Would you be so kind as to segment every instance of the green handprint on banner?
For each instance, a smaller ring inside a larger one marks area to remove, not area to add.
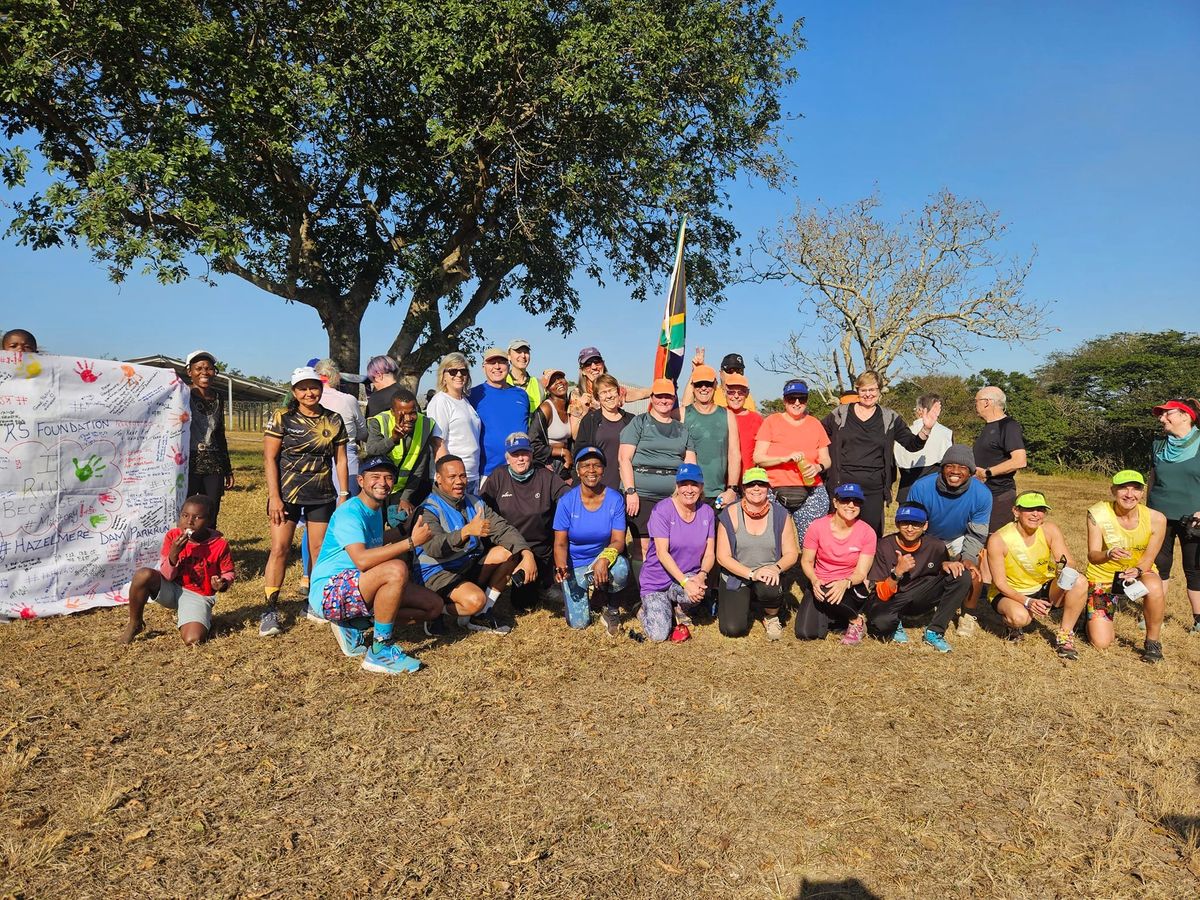
[[[182,490],[184,486],[184,482],[185,476],[183,473],[178,473],[176,480],[176,491]]]
[[[76,458],[71,458],[75,468],[75,473],[80,482],[84,482],[104,470],[106,466],[101,457],[95,454],[91,454],[82,466]]]
[[[107,520],[107,516],[103,514],[97,514],[89,517],[89,522],[92,528],[95,528]]]

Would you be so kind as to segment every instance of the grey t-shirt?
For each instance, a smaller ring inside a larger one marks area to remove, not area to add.
[[[695,449],[692,435],[684,424],[674,420],[664,423],[655,420],[647,412],[634,417],[621,433],[621,444],[634,445],[636,449],[633,458],[635,488],[639,496],[661,499],[671,496],[675,487],[674,470],[682,463],[686,452]],[[641,466],[665,470],[661,474],[636,471]]]

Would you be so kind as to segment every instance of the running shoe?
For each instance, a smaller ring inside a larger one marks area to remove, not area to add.
[[[269,609],[260,617],[259,637],[265,637],[274,636],[280,634],[282,630],[280,626],[278,612],[274,609]]]
[[[1200,636],[1200,621],[1194,621],[1189,633],[1192,636]]]
[[[423,625],[424,632],[428,637],[441,638],[446,637],[448,633],[443,615],[439,615],[432,620],[426,621]]]
[[[1007,627],[1004,636],[1005,640],[1011,643],[1019,643],[1023,641],[1025,636],[1023,629],[1012,627]]]
[[[331,629],[344,655],[348,657],[355,657],[365,655],[371,642],[371,631],[330,622]]]
[[[1146,622],[1144,614],[1139,613],[1137,626],[1139,631],[1146,631]]]
[[[909,639],[902,622],[898,622],[895,630],[891,637],[891,642],[899,644],[909,644]]]
[[[840,642],[842,646],[855,646],[861,644],[865,631],[865,625],[861,620],[857,619],[849,623],[843,636]]]
[[[606,608],[601,612],[600,621],[607,635],[614,638],[620,636],[620,619],[618,611]]]
[[[370,650],[366,652],[362,666],[365,671],[379,674],[394,675],[415,673],[421,667],[421,663],[416,659],[408,655],[398,647],[393,644],[384,644],[374,643]]]
[[[683,625],[690,628],[694,624],[693,621],[688,613],[684,611],[682,607],[676,605],[675,610],[675,619],[678,624]]]
[[[1060,658],[1068,660],[1073,660],[1077,659],[1077,653],[1074,644],[1073,636],[1068,632],[1059,630],[1056,634],[1054,640],[1055,648],[1056,652]]]
[[[1144,643],[1144,648],[1142,656],[1143,661],[1150,664],[1155,664],[1164,660],[1161,642],[1147,639]]]
[[[687,625],[682,623],[678,623],[674,627],[670,635],[669,640],[676,643],[684,642],[690,639],[690,631]]]
[[[925,628],[922,639],[924,644],[931,647],[939,653],[946,653],[951,652],[952,648],[945,639],[943,635],[936,632],[931,629]]]
[[[512,631],[512,626],[497,619],[493,612],[489,611],[481,612],[469,617],[463,616],[458,617],[458,624],[469,631],[484,632],[505,635]]]
[[[764,619],[764,624],[767,639],[771,641],[777,641],[781,639],[783,634],[783,627],[778,616],[771,616]]]
[[[978,629],[978,620],[974,615],[964,611],[959,616],[955,631],[958,638],[969,638],[975,635]]]
[[[328,620],[321,616],[318,611],[314,610],[312,606],[306,603],[305,607],[306,613],[306,620],[312,622],[320,624],[328,624]]]

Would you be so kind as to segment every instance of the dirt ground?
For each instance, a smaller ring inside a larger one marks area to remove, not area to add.
[[[1200,654],[1179,578],[1172,585],[1161,666],[1142,664],[1135,616],[1118,617],[1118,644],[1102,654],[1082,645],[1078,661],[1065,665],[1039,635],[1013,646],[990,632],[958,641],[947,657],[921,648],[915,629],[909,646],[866,644],[767,642],[759,625],[746,640],[726,640],[705,623],[686,644],[657,646],[567,629],[558,611],[527,613],[509,637],[458,634],[440,643],[405,628],[400,637],[427,665],[417,676],[390,679],[369,675],[340,654],[328,629],[298,620],[273,641],[256,636],[266,550],[265,493],[254,442],[247,441],[221,519],[238,561],[238,584],[220,600],[214,640],[196,651],[182,647],[167,611],[150,607],[147,632],[127,649],[117,644],[124,608],[0,627],[0,897],[179,897],[431,896],[438,897],[1192,897],[1200,895],[1200,722],[1196,699]],[[1083,510],[1106,490],[1098,479],[1028,477],[1021,484],[1046,489],[1076,555],[1083,552]],[[294,597],[298,568],[291,567],[285,593]]]

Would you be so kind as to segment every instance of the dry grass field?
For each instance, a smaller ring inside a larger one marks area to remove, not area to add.
[[[167,612],[151,606],[147,632],[127,649],[117,644],[125,609],[0,626],[0,897],[186,897],[426,896],[437,897],[1194,897],[1200,894],[1200,718],[1196,702],[1200,655],[1179,579],[1173,584],[1163,641],[1167,660],[1156,668],[1140,662],[1135,618],[1118,617],[1118,644],[1103,654],[1081,645],[1079,661],[1064,665],[1038,637],[1013,646],[991,632],[958,642],[944,658],[919,646],[866,645],[767,643],[759,626],[747,640],[725,640],[707,623],[688,644],[656,646],[568,630],[559,613],[542,610],[523,616],[510,636],[460,635],[439,644],[405,628],[400,637],[427,665],[417,676],[391,679],[368,675],[340,654],[328,629],[299,620],[273,641],[256,636],[266,549],[265,500],[255,441],[244,440],[222,524],[237,557],[240,581],[220,600],[214,640],[196,651],[183,648]],[[1021,483],[1045,489],[1077,555],[1083,551],[1083,509],[1106,489],[1098,479],[1028,477]]]

